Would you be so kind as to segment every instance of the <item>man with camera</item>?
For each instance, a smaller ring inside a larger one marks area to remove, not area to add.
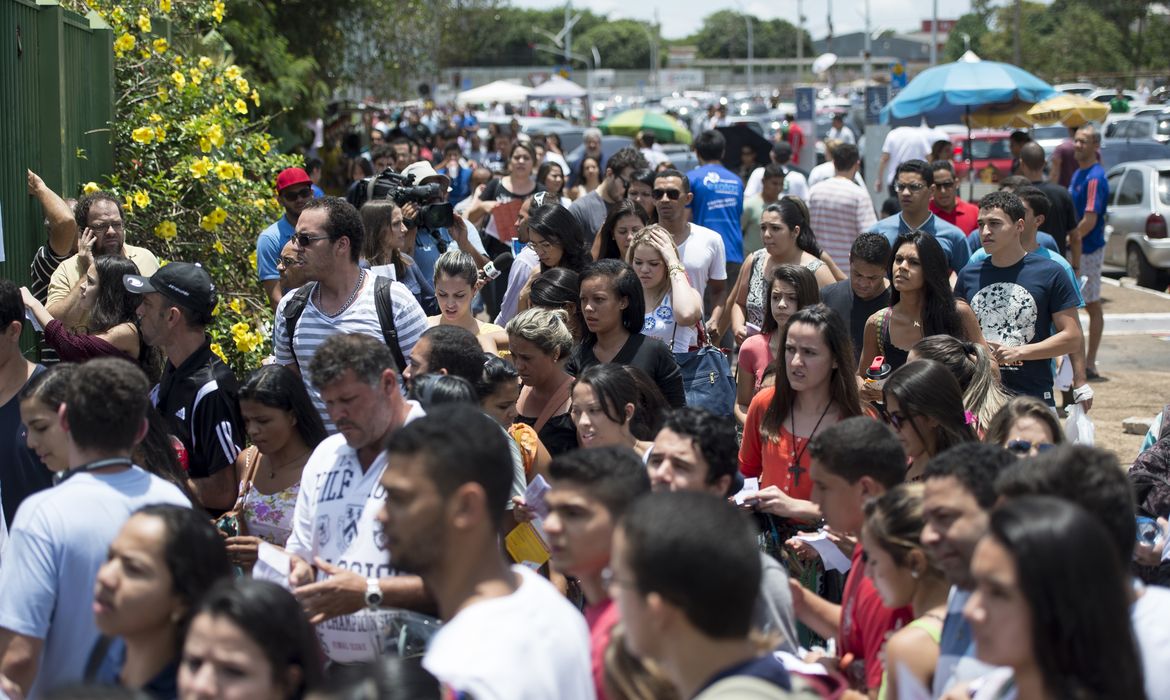
[[[489,261],[478,231],[472,223],[461,217],[462,227],[457,224],[448,197],[451,182],[448,176],[437,172],[429,162],[424,160],[410,164],[400,174],[408,180],[412,180],[413,186],[404,189],[401,199],[407,200],[400,203],[407,228],[406,241],[406,251],[417,263],[425,279],[433,280],[434,265],[440,255],[452,244],[468,254],[475,260],[477,267],[483,268]],[[439,187],[425,188],[434,183]]]

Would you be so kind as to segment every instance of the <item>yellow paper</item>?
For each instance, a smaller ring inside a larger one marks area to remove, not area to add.
[[[538,566],[542,565],[550,559],[549,549],[531,522],[524,522],[515,527],[505,538],[506,549],[515,561],[519,563],[530,562]]]

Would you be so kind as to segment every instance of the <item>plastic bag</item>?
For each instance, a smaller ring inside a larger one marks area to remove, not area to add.
[[[1095,426],[1080,404],[1073,403],[1068,409],[1065,424],[1065,431],[1067,439],[1070,443],[1090,446],[1094,445]]]

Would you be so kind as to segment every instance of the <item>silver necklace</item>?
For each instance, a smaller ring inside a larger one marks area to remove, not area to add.
[[[316,290],[317,294],[317,306],[319,311],[327,317],[334,318],[338,316],[351,306],[363,284],[366,276],[366,272],[364,268],[361,268],[358,280],[346,301],[343,304],[337,311],[331,314],[324,311],[322,307],[322,295],[320,282],[318,282]]]

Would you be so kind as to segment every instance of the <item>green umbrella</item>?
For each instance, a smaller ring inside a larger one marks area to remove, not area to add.
[[[657,140],[664,143],[679,142],[689,144],[692,140],[689,130],[676,119],[666,114],[642,109],[632,109],[608,117],[597,124],[603,133],[635,137],[638,131],[646,131],[654,134]]]

